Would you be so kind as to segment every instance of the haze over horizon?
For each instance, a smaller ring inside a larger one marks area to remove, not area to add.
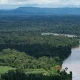
[[[20,7],[42,7],[45,8],[43,7],[50,8],[56,8],[69,7],[69,8],[80,7],[80,0],[0,0],[0,9],[12,9]]]

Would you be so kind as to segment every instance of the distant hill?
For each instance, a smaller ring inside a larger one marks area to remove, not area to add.
[[[80,8],[45,8],[31,7],[19,7],[19,8],[11,10],[0,10],[0,15],[80,15]]]

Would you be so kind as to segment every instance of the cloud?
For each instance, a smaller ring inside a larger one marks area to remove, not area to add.
[[[22,5],[26,5],[26,6],[30,4],[31,5],[32,4],[33,5],[34,3],[34,6],[38,5],[36,6],[43,7],[79,7],[80,5],[80,0],[0,0],[0,4],[3,4],[16,5],[20,6],[19,5],[21,6]],[[35,5],[35,4],[36,4],[37,5]]]

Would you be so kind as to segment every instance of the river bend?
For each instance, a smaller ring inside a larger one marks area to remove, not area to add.
[[[66,72],[68,72],[72,71],[73,75],[73,79],[71,80],[80,80],[80,47],[76,48],[73,48],[72,51],[71,55],[63,62],[62,68],[65,69],[67,67],[68,67],[68,71]]]

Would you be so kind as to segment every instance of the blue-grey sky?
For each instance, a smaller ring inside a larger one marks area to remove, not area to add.
[[[42,7],[53,7],[51,8],[60,7],[79,7],[80,5],[80,0],[0,0],[0,9],[3,8],[15,8],[21,6],[29,6]]]

